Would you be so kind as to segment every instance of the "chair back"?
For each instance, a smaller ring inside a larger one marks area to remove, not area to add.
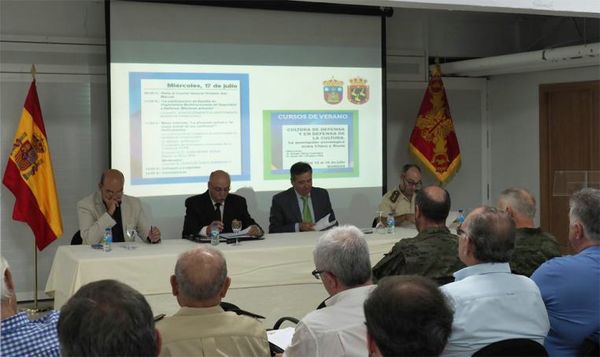
[[[73,245],[82,245],[82,238],[80,232],[80,230],[78,230],[73,236],[70,244]]]
[[[473,357],[492,356],[549,356],[544,346],[532,340],[526,339],[508,339],[506,340],[498,341],[490,344],[484,347],[472,355]]]

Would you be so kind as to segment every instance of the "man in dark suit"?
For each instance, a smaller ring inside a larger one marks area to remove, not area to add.
[[[242,222],[242,229],[250,228],[248,234],[254,236],[262,236],[263,232],[259,225],[252,218],[248,212],[246,201],[243,197],[233,194],[229,194],[231,180],[229,174],[224,171],[218,170],[211,173],[208,184],[208,190],[202,194],[190,197],[185,201],[186,213],[182,235],[183,238],[189,238],[199,234],[206,237],[210,232],[210,226],[214,224],[218,227],[220,232],[228,233],[232,232],[232,220],[236,219]]]
[[[336,219],[331,204],[327,190],[312,186],[312,168],[308,163],[302,162],[296,162],[290,169],[292,187],[273,196],[270,214],[270,218],[269,233],[314,231],[315,223],[328,214],[331,214],[329,218],[330,222]]]

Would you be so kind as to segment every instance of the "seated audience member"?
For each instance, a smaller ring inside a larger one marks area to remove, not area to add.
[[[60,356],[60,351],[57,332],[56,328],[59,317],[59,312],[53,310],[40,319],[31,321],[28,317],[26,312],[17,313],[17,302],[14,284],[9,266],[4,257],[1,257],[1,268],[3,280],[1,288],[1,299],[0,310],[1,314],[0,331],[0,355],[5,357],[12,356]]]
[[[457,236],[451,233],[446,226],[446,221],[451,205],[450,196],[446,190],[437,186],[429,186],[415,193],[415,219],[416,227],[419,233],[416,237],[401,240],[393,246],[392,250],[383,257],[373,268],[374,279],[380,279],[385,276],[394,275],[416,274],[434,279],[440,285],[453,281],[452,274],[465,267],[457,255]]]
[[[378,209],[385,218],[390,212],[394,213],[396,225],[400,225],[405,222],[411,223],[415,223],[415,192],[420,189],[422,182],[422,175],[419,166],[412,164],[407,164],[403,166],[400,178],[401,180],[399,186],[387,192],[383,197]],[[385,224],[386,222],[381,222]]]
[[[545,341],[545,346],[551,356],[577,356],[579,348],[587,337],[592,337],[597,343],[600,339],[600,190],[588,188],[575,193],[570,197],[569,230],[568,239],[576,254],[571,256],[558,257],[550,260],[543,264],[533,273],[532,278],[539,288],[550,318],[550,330]]]
[[[341,226],[331,230],[320,237],[313,252],[313,256],[316,269],[312,273],[317,279],[321,279],[323,286],[330,296],[325,302],[325,307],[314,311],[305,316],[297,326],[290,346],[284,351],[284,356],[367,356],[366,330],[364,316],[363,304],[369,293],[375,287],[371,283],[371,269],[368,246],[361,231],[353,226]]]
[[[157,356],[160,349],[160,337],[155,329],[152,311],[144,296],[129,286],[115,280],[101,280],[83,285],[67,302],[61,309],[61,314],[58,324],[58,332],[62,356]]]
[[[308,163],[302,162],[296,162],[290,169],[292,187],[273,196],[270,212],[270,218],[269,233],[313,231],[315,223],[330,213],[329,222],[336,220],[331,204],[328,192],[324,189],[312,186],[312,168]]]
[[[427,278],[413,275],[407,276],[390,276],[381,280],[365,302],[364,307],[367,329],[367,335],[369,356],[439,356],[445,347],[452,328],[453,312],[446,298],[434,282]]]
[[[141,238],[148,242],[157,243],[161,240],[161,233],[158,227],[152,226],[144,211],[140,199],[123,194],[124,176],[119,170],[109,169],[102,174],[97,191],[85,197],[77,203],[79,226],[83,244],[96,244],[102,241],[106,228],[112,228],[113,242],[122,242],[135,239],[135,237],[129,238],[126,233],[127,225],[134,226]]]
[[[209,247],[201,247],[184,253],[180,256],[176,264],[175,273],[171,278],[172,292],[181,308],[176,314],[159,322],[157,326],[162,338],[161,356],[192,356],[196,355],[217,356],[269,356],[269,346],[265,329],[260,322],[247,316],[240,316],[233,312],[225,312],[220,305],[232,281],[227,275],[226,261],[220,251]]]
[[[229,193],[231,181],[230,176],[226,171],[218,170],[210,174],[207,191],[202,194],[190,197],[185,201],[186,211],[182,236],[184,238],[188,238],[198,234],[205,237],[210,235],[210,226],[214,224],[218,226],[220,232],[228,233],[232,233],[232,221],[236,219],[242,222],[242,229],[250,228],[249,235],[256,236],[262,236],[263,232],[260,227],[249,214],[246,201],[243,197],[238,195]]]
[[[509,263],[513,273],[524,275],[529,277],[542,263],[550,259],[561,255],[558,243],[554,237],[540,228],[534,226],[534,220],[536,208],[536,203],[534,197],[527,190],[519,188],[510,188],[503,191],[500,195],[496,206],[501,210],[505,211],[513,220],[516,226],[516,231],[515,248]]]
[[[549,328],[548,316],[538,288],[530,278],[511,273],[508,262],[514,246],[515,234],[515,225],[511,218],[505,213],[490,207],[481,207],[472,211],[459,229],[458,252],[460,259],[468,266],[454,274],[456,281],[440,287],[450,298],[455,310],[452,333],[444,352],[445,356],[467,356],[490,344],[501,340],[518,338],[529,339],[542,344]]]

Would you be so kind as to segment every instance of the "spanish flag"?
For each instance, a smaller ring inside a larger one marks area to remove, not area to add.
[[[48,143],[37,93],[35,79],[29,89],[16,133],[3,179],[3,183],[14,195],[16,199],[12,216],[14,220],[25,222],[30,226],[35,236],[37,247],[40,251],[63,234],[62,222]]]
[[[409,149],[441,183],[447,182],[460,166],[461,159],[460,150],[441,76],[440,66],[436,65],[432,72],[430,80],[422,101],[415,125],[410,138]]]

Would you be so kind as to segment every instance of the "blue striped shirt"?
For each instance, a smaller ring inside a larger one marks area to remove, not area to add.
[[[60,356],[60,350],[57,329],[57,324],[59,317],[59,311],[52,311],[45,316],[37,320],[29,320],[26,313],[22,312],[1,321],[0,326],[0,355],[4,357],[13,356]]]

